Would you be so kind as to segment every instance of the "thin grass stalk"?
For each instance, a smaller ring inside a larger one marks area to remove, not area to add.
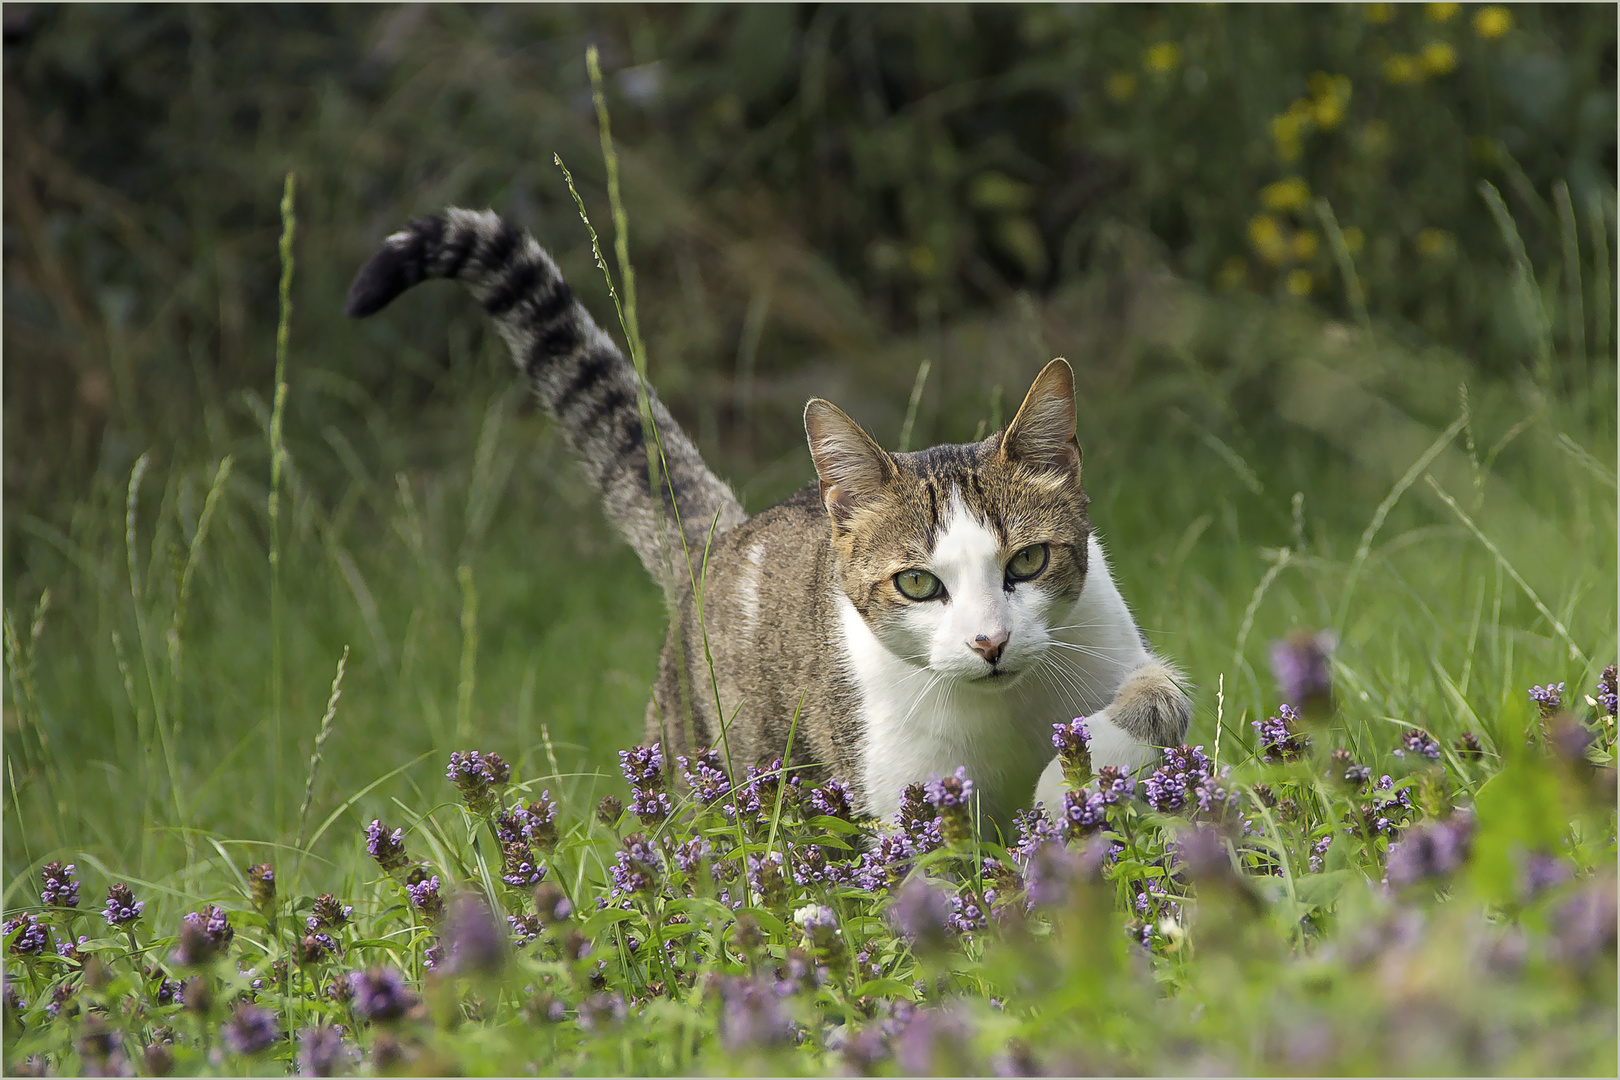
[[[290,340],[291,292],[294,270],[293,242],[296,228],[295,209],[296,173],[290,172],[286,175],[280,209],[282,224],[279,246],[281,268],[273,403],[269,433],[271,480],[268,498],[269,534],[269,566],[271,581],[271,649],[272,671],[271,777],[279,777],[283,718],[283,665],[282,626],[284,619],[281,579],[280,498],[285,453],[283,438],[284,411],[287,393],[286,364]],[[282,790],[280,784],[274,784],[274,826],[278,829],[282,818]]]
[[[327,706],[319,727],[309,765],[305,791],[299,812],[299,825],[295,847],[302,849],[308,810],[311,804],[318,771],[323,759],[324,746],[331,732],[341,694],[343,678],[350,649],[346,644],[338,663]]]
[[[1365,293],[1355,269],[1352,257],[1330,204],[1324,196],[1315,200],[1314,208],[1326,234],[1343,282],[1347,303],[1358,326],[1366,333],[1370,334],[1371,326],[1366,304]]]
[[[1593,195],[1586,202],[1588,226],[1591,233],[1594,251],[1593,356],[1604,364],[1610,359],[1611,280],[1606,216],[1599,196]]]
[[[1515,265],[1514,287],[1536,346],[1536,378],[1545,386],[1550,386],[1552,377],[1552,347],[1550,322],[1542,303],[1533,267],[1513,218],[1496,188],[1485,180],[1480,180],[1479,189],[1498,227]]]
[[[1575,214],[1567,183],[1561,179],[1553,185],[1554,201],[1560,227],[1565,272],[1568,312],[1567,317],[1570,358],[1578,367],[1582,385],[1587,381],[1587,360],[1585,344],[1585,327],[1582,274]]]
[[[1285,567],[1290,563],[1293,553],[1291,549],[1283,548],[1278,551],[1275,559],[1257,585],[1244,612],[1234,648],[1232,667],[1236,670],[1246,669],[1252,670],[1244,658],[1244,649],[1259,607],[1267,591]],[[1260,693],[1258,681],[1255,677],[1256,693]]]
[[[931,367],[931,360],[925,356],[920,362],[908,402],[907,410],[900,434],[897,448],[898,452],[907,452],[910,448],[910,442],[921,399]]]
[[[148,682],[148,693],[153,709],[152,721],[165,762],[177,825],[183,825],[184,819],[178,763],[168,727],[163,695],[159,689],[153,652],[148,636],[142,601],[144,589],[136,557],[137,543],[138,498],[141,482],[150,463],[150,452],[143,453],[132,470],[126,498],[125,539],[133,611],[144,671]],[[143,735],[141,742],[142,758],[144,763],[147,740]]]

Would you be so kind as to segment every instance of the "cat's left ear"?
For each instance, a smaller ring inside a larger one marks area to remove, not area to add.
[[[823,399],[812,399],[806,406],[804,421],[809,447],[818,475],[823,501],[835,525],[844,526],[851,520],[859,503],[881,492],[895,476],[895,468],[891,458],[860,426],[841,410]]]
[[[1061,472],[1078,480],[1081,462],[1081,452],[1075,433],[1076,416],[1072,370],[1065,359],[1057,358],[1050,362],[1036,378],[1018,411],[1002,437],[998,453],[1007,461]]]

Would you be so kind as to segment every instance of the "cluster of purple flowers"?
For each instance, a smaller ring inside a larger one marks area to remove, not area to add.
[[[731,792],[731,782],[720,753],[712,748],[690,758],[683,756],[677,757],[677,763],[681,770],[684,781],[693,792],[698,802],[709,807],[724,798]]]
[[[1614,718],[1620,710],[1620,676],[1617,676],[1617,666],[1612,664],[1605,667],[1600,677],[1598,691],[1596,698],[1600,715],[1606,717]]]
[[[144,901],[137,901],[128,885],[123,883],[115,883],[109,887],[106,900],[102,914],[107,924],[114,927],[123,928],[131,926],[141,918],[144,910]]]
[[[1363,825],[1370,831],[1394,838],[1410,819],[1412,807],[1410,789],[1405,787],[1395,790],[1391,776],[1385,774],[1373,785],[1372,800],[1362,805],[1360,809]]]
[[[440,894],[441,882],[437,875],[427,875],[406,885],[411,904],[422,916],[430,921],[437,921],[443,915],[443,902]]]
[[[958,766],[953,774],[944,777],[934,776],[924,785],[924,800],[936,811],[940,824],[940,830],[945,840],[952,842],[964,841],[973,835],[970,809],[974,791],[973,781],[967,777],[965,767]]]
[[[248,867],[247,872],[250,890],[250,897],[256,909],[267,915],[274,910],[276,898],[276,881],[273,866],[267,862]]]
[[[281,1035],[274,1011],[244,1001],[237,1005],[232,1017],[221,1026],[221,1037],[230,1052],[241,1055],[255,1055],[269,1049]]]
[[[341,904],[332,894],[326,893],[317,897],[312,908],[313,913],[309,918],[307,924],[310,929],[321,928],[336,928],[348,923],[353,911],[352,905]]]
[[[1395,887],[1403,887],[1447,878],[1461,867],[1471,848],[1475,825],[1473,816],[1459,812],[1444,820],[1423,822],[1408,830],[1402,838],[1391,846],[1386,866],[1385,882]]]
[[[615,864],[608,868],[614,887],[610,898],[616,900],[623,896],[633,894],[648,894],[654,891],[662,876],[662,865],[658,849],[643,833],[633,833],[625,838],[624,847],[615,854]]]
[[[768,827],[775,816],[779,801],[784,813],[796,810],[804,799],[802,780],[796,775],[787,776],[784,783],[784,761],[777,757],[762,769],[754,766],[748,766],[744,783],[733,791],[731,801],[722,808],[729,819],[734,820],[739,816],[744,825],[755,827]]]
[[[632,790],[631,810],[644,826],[654,826],[667,819],[671,812],[671,802],[665,789],[664,762],[661,744],[655,743],[649,746],[639,746],[633,749],[619,751],[621,771]]]
[[[304,1029],[299,1036],[298,1070],[301,1075],[326,1077],[344,1074],[357,1057],[355,1049],[346,1042],[340,1029],[332,1025],[322,1024]]]
[[[36,956],[42,953],[49,943],[49,932],[38,916],[33,914],[21,914],[5,923],[0,929],[0,935],[8,938],[16,935],[10,946],[10,951],[13,955],[26,956]]]
[[[558,806],[547,789],[534,800],[519,799],[514,805],[498,814],[495,820],[497,837],[503,844],[518,843],[532,844],[547,849],[555,845],[558,838],[555,822],[558,814]]]
[[[952,910],[948,921],[951,929],[958,934],[965,934],[983,930],[989,924],[985,909],[989,901],[970,891],[951,897]]]
[[[762,974],[721,976],[715,981],[721,1002],[719,1030],[722,1046],[730,1052],[788,1044],[792,1037],[792,1022],[783,1007],[775,986],[771,980]]]
[[[859,864],[840,859],[829,859],[823,847],[817,844],[799,843],[791,846],[790,851],[794,883],[802,886],[817,884],[829,887],[855,883]]]
[[[847,821],[853,820],[853,810],[848,787],[835,778],[829,780],[824,784],[811,790],[808,796],[808,805],[814,815],[832,817]]]
[[[1548,718],[1559,712],[1562,707],[1562,698],[1566,687],[1564,681],[1554,684],[1532,686],[1527,695],[1537,706],[1539,715],[1543,718]]]
[[[483,754],[478,751],[452,752],[445,777],[456,785],[469,812],[479,817],[489,817],[500,809],[499,792],[510,780],[510,768],[497,753]]]
[[[939,947],[946,943],[953,913],[951,901],[946,892],[924,877],[914,876],[906,881],[895,898],[890,910],[890,917],[897,930],[918,947]]]
[[[1404,756],[1409,753],[1421,756],[1433,761],[1438,761],[1442,753],[1440,745],[1429,732],[1421,728],[1409,728],[1403,732],[1401,739],[1402,747],[1392,752],[1397,756]]]
[[[1311,873],[1318,873],[1323,870],[1325,855],[1333,840],[1333,834],[1329,833],[1312,844],[1309,864]]]
[[[505,959],[506,937],[483,898],[473,893],[463,892],[451,899],[445,919],[443,941],[447,949],[441,961],[434,969],[453,975],[488,974],[498,971]]]
[[[385,872],[392,874],[405,869],[409,862],[403,842],[403,829],[397,829],[389,832],[379,819],[374,819],[366,828],[366,850]]]
[[[1108,808],[1134,797],[1137,784],[1123,769],[1106,765],[1097,773],[1093,783],[1065,794],[1063,819],[1071,835],[1085,836],[1094,832],[1106,825]]]
[[[1092,769],[1089,747],[1091,736],[1085,718],[1077,717],[1066,723],[1058,722],[1053,724],[1052,745],[1058,752],[1065,780],[1071,788],[1079,788],[1090,779]]]
[[[509,887],[521,889],[534,887],[543,880],[547,872],[546,865],[535,860],[532,850],[528,844],[520,842],[510,842],[503,845],[503,863],[501,879]]]
[[[1330,657],[1337,645],[1337,637],[1330,631],[1322,631],[1314,635],[1303,629],[1296,629],[1284,639],[1270,642],[1269,653],[1271,668],[1283,696],[1308,708],[1318,704],[1326,705],[1330,701],[1332,685],[1331,680]]]
[[[224,909],[212,905],[205,914],[194,912],[186,914],[183,919],[177,947],[173,955],[174,962],[179,966],[186,967],[200,966],[226,951],[234,937],[235,932]]]
[[[387,1023],[402,1018],[418,1001],[398,971],[389,967],[373,967],[363,972],[350,973],[348,984],[351,997],[351,1007],[357,1016],[373,1022]]]
[[[1277,715],[1261,720],[1250,721],[1259,739],[1261,760],[1268,763],[1275,761],[1291,761],[1303,756],[1310,744],[1310,738],[1299,728],[1299,715],[1289,704],[1283,704],[1278,707]]]
[[[79,883],[74,879],[75,865],[52,861],[42,868],[42,882],[41,901],[45,907],[76,908],[79,901]]]

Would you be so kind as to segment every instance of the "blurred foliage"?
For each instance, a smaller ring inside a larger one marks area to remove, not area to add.
[[[302,179],[298,337],[322,343],[319,375],[296,369],[289,436],[355,423],[355,402],[414,416],[483,340],[474,313],[442,296],[423,298],[411,323],[352,329],[337,317],[343,285],[377,239],[406,216],[454,202],[493,205],[532,225],[599,311],[603,297],[551,157],[558,152],[597,191],[601,168],[581,60],[586,43],[602,46],[621,146],[657,382],[710,453],[770,457],[793,449],[792,425],[762,423],[803,397],[809,372],[853,371],[893,334],[912,334],[936,354],[943,326],[1101,276],[1112,279],[1121,230],[1150,237],[1151,260],[1191,280],[1354,314],[1317,198],[1331,206],[1373,319],[1415,347],[1443,343],[1493,372],[1535,367],[1542,383],[1581,386],[1588,355],[1608,359],[1615,166],[1615,25],[1608,8],[1373,5],[1296,8],[1200,6],[799,7],[764,5],[679,7],[7,6],[5,36],[6,499],[40,514],[107,457],[122,472],[143,446],[222,445],[247,433],[269,381],[276,193],[287,169]],[[1485,179],[1501,192],[1539,281],[1525,272],[1477,187]],[[1106,313],[1126,306],[1131,281],[1117,280]]]

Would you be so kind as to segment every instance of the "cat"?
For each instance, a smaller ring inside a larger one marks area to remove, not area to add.
[[[964,767],[977,792],[981,817],[1007,832],[1015,811],[1029,807],[1053,755],[1052,724],[1087,715],[1095,764],[1138,769],[1184,737],[1191,709],[1173,668],[1153,654],[1116,587],[1086,509],[1071,367],[1061,358],[1044,367],[1007,428],[974,443],[890,454],[830,401],[811,399],[803,418],[817,479],[783,502],[749,517],[637,372],[571,293],[552,259],[532,237],[492,213],[453,208],[390,235],[350,286],[347,314],[367,317],[427,277],[461,280],[490,315],[542,405],[556,420],[603,497],[606,511],[671,598],[674,614],[646,715],[647,739],[661,743],[667,757],[717,747],[734,770],[784,757],[808,783],[837,777],[858,811],[886,818],[896,812],[903,787]]]

